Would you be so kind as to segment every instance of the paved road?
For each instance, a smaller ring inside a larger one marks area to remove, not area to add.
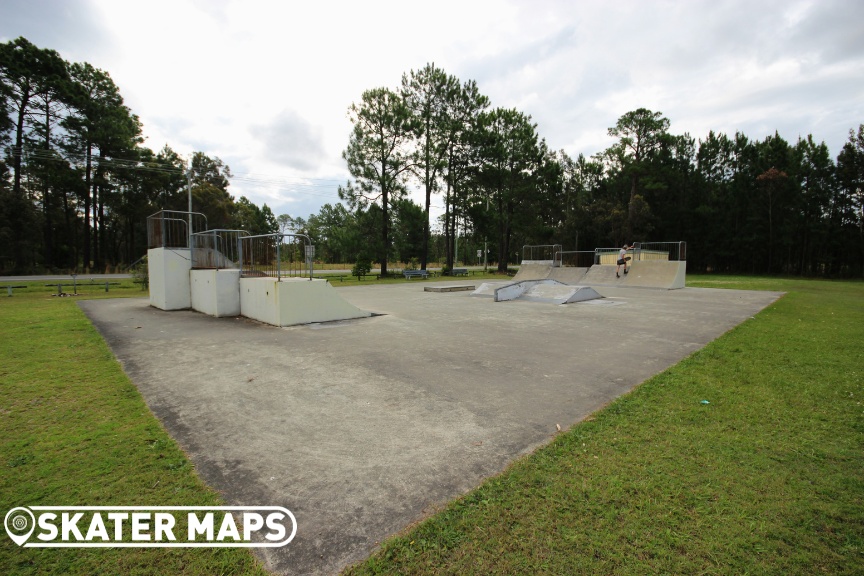
[[[0,276],[0,282],[4,283],[17,282],[25,283],[30,282],[53,281],[67,281],[72,282],[72,276],[67,274],[48,274],[46,275],[2,276]],[[96,282],[101,281],[131,278],[132,274],[85,274],[81,273],[77,278],[79,282],[89,282],[91,279]],[[315,268],[314,274],[341,274],[350,275],[351,269],[319,269]],[[375,268],[371,270],[370,274],[376,274],[380,273],[380,268]],[[482,270],[482,267],[475,267],[469,266],[468,269],[475,270]],[[430,267],[427,269],[440,271],[440,268]]]
[[[48,275],[10,276],[0,276],[0,282],[20,282],[24,283],[31,282],[52,281],[64,281],[73,282],[73,278],[71,275],[52,274]],[[132,274],[79,274],[77,277],[77,282],[82,283],[91,281],[91,279],[95,282],[110,280],[131,278]]]
[[[552,440],[558,423],[565,429],[768,306],[779,297],[778,293],[687,288],[675,291],[613,288],[598,289],[607,299],[568,305],[494,301],[464,292],[425,293],[424,286],[455,284],[451,282],[353,287],[339,290],[346,301],[378,315],[368,319],[278,328],[239,318],[214,318],[190,311],[166,312],[149,307],[146,299],[91,300],[78,302],[99,329],[152,410],[188,454],[202,478],[234,505],[281,505],[292,511],[298,520],[297,538],[283,548],[256,551],[272,572],[294,574],[332,574],[368,555],[380,542],[505,468],[512,460]],[[700,410],[699,397],[693,398],[692,410]],[[626,349],[626,363],[618,360]]]

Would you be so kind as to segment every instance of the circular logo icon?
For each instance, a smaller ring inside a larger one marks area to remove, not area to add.
[[[22,507],[18,507],[9,511],[5,516],[4,523],[8,536],[19,546],[23,545],[32,533],[35,527],[35,518],[32,512],[28,508]]]
[[[12,528],[17,531],[22,531],[26,529],[29,525],[28,518],[20,514],[15,516],[12,520]]]

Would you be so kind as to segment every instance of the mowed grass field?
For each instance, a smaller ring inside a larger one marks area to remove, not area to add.
[[[787,295],[761,313],[613,403],[431,517],[386,542],[370,559],[345,571],[349,574],[863,574],[864,568],[864,283],[691,275],[687,286],[786,291]],[[17,290],[11,299],[0,285],[0,514],[20,505],[212,505],[225,503],[198,480],[190,463],[151,414],[103,341],[71,298],[53,298],[45,287]],[[7,574],[264,574],[249,552],[239,549],[21,549],[0,535],[0,572]],[[85,297],[140,296],[141,290],[129,283],[106,294],[99,288]]]
[[[0,284],[0,469],[0,515],[17,506],[197,506],[226,505],[219,495],[202,483],[184,454],[148,409],[142,398],[94,327],[75,303],[81,298],[142,297],[147,294],[127,279],[118,287],[78,286],[79,297],[58,298],[43,283],[29,282],[28,290],[14,290],[12,298]],[[231,574],[267,574],[247,550],[236,548],[167,549],[163,548],[81,549],[18,548],[4,532],[0,538],[0,575],[49,574],[115,574],[119,575],[182,574],[208,575]],[[71,293],[71,285],[62,288]]]

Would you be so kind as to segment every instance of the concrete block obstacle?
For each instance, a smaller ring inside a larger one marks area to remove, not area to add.
[[[361,310],[343,299],[327,281],[322,279],[290,278],[280,280],[270,277],[261,278],[243,278],[239,280],[240,300],[240,310],[243,316],[276,326],[288,326],[371,317],[372,313]]]
[[[428,286],[424,287],[424,291],[427,292],[445,293],[452,292],[473,291],[476,287],[473,285],[449,285],[445,286]]]
[[[180,310],[192,308],[190,272],[192,264],[191,259],[191,251],[187,248],[150,248],[148,252],[148,268],[150,299],[150,305],[163,310]]]
[[[278,278],[267,276],[242,278],[240,269],[193,269],[189,249],[161,248],[148,249],[150,293],[150,306],[166,311],[190,309],[217,317],[243,316],[276,326],[290,326],[370,317],[372,313],[361,310],[344,300],[326,280],[305,278]]]

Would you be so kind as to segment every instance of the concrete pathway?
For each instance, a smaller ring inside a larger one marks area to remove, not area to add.
[[[516,301],[498,303],[463,292],[438,293],[423,291],[427,285],[403,284],[340,289],[345,300],[380,315],[367,319],[279,329],[244,319],[214,318],[188,311],[166,312],[151,308],[145,299],[86,300],[79,303],[109,343],[149,405],[190,456],[203,480],[223,493],[230,505],[284,505],[298,518],[298,536],[287,547],[258,552],[272,571],[291,574],[331,574],[367,556],[381,541],[502,470],[512,460],[551,440],[559,423],[564,430],[654,374],[675,363],[778,299],[779,293],[692,289],[669,291],[607,288],[597,289],[607,298],[579,304],[559,305]]]

